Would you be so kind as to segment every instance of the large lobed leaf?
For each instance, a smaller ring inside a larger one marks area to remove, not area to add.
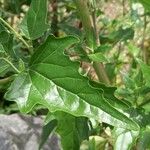
[[[88,79],[80,75],[78,72],[79,62],[71,62],[68,57],[63,54],[64,50],[71,45],[77,42],[79,40],[72,36],[67,37],[58,39],[50,36],[45,43],[38,48],[33,56],[32,56],[29,68],[26,72],[22,72],[15,80],[12,84],[5,96],[5,98],[9,100],[16,101],[19,107],[22,112],[28,112],[37,104],[42,104],[52,112],[59,111],[63,111],[71,114],[75,116],[84,116],[98,120],[118,127],[129,128],[134,130],[138,130],[138,125],[133,121],[123,114],[118,111],[112,106],[108,102],[100,91],[99,89],[93,88],[88,84]]]

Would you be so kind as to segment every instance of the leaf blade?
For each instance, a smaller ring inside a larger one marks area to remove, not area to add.
[[[138,129],[138,125],[133,121],[110,105],[99,91],[89,86],[87,78],[81,76],[78,72],[79,62],[71,62],[68,57],[63,55],[64,49],[77,42],[79,42],[77,38],[69,36],[70,37],[62,38],[58,39],[50,36],[47,40],[42,46],[37,49],[35,53],[31,59],[29,71],[23,73],[19,75],[13,83],[9,90],[5,95],[6,99],[12,100],[17,102],[20,108],[24,112],[28,112],[37,104],[42,104],[52,112],[59,111],[63,111],[71,114],[75,116],[84,116],[98,120],[113,125],[126,128]]]
[[[49,26],[46,22],[47,16],[47,0],[32,0],[30,7],[27,13],[22,22],[20,27],[21,27],[22,34],[26,36],[26,37],[31,39],[34,40],[42,36],[45,31],[49,28]]]

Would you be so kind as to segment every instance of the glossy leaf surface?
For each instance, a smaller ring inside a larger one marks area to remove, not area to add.
[[[37,104],[42,104],[52,112],[59,111],[63,111],[71,114],[75,116],[84,116],[95,119],[99,121],[105,122],[112,125],[125,128],[130,128],[136,130],[138,129],[138,125],[126,116],[118,111],[112,106],[107,102],[102,93],[98,90],[89,86],[88,79],[82,76],[78,73],[79,63],[77,62],[71,62],[68,57],[63,54],[65,48],[66,48],[79,41],[74,37],[69,36],[69,37],[57,39],[50,35],[45,43],[38,48],[33,56],[32,56],[29,69],[25,72],[21,73],[12,84],[9,90],[6,94],[5,98],[9,100],[16,101],[19,107],[22,112],[28,112]]]

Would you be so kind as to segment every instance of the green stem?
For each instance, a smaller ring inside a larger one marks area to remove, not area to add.
[[[11,66],[16,72],[16,73],[20,73],[20,72],[8,59],[4,58],[0,58],[2,60],[3,60]]]
[[[142,46],[141,45],[143,52],[143,59],[146,64],[148,64],[148,58],[149,60],[148,55],[147,48],[144,47],[145,38],[146,34],[147,22],[147,17],[145,14],[144,18],[144,22],[143,33]]]
[[[87,0],[74,0],[79,14],[81,20],[83,25],[83,27],[85,31],[86,38],[88,47],[93,50],[94,48],[95,50],[95,47],[99,45],[99,40],[96,31],[97,33],[96,25],[94,25],[97,23],[92,21],[92,18],[89,11],[87,4]],[[110,82],[106,72],[103,64],[101,63],[93,62],[93,66],[95,70],[100,81],[108,85],[110,84]],[[96,21],[96,19],[94,20]]]
[[[88,9],[87,2],[87,0],[75,0],[75,2],[78,12],[79,15],[83,25],[83,27],[85,31],[86,38],[88,47],[92,49],[94,49],[95,45],[95,42],[92,42],[96,40],[96,38],[94,32],[94,28],[92,23],[92,19],[90,13]]]
[[[110,81],[107,75],[103,64],[102,63],[94,62],[93,61],[93,66],[99,79],[99,81],[100,81],[108,85],[110,85]]]
[[[0,19],[3,23],[5,25],[11,30],[18,39],[22,41],[22,42],[28,49],[31,55],[32,53],[33,55],[33,50],[31,48],[28,44],[17,31],[8,24],[5,20],[0,17]]]

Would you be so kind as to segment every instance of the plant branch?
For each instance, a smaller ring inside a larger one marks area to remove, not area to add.
[[[6,84],[10,82],[14,79],[14,76],[9,76],[11,77],[5,77],[7,78],[0,79],[0,85]]]
[[[53,13],[51,25],[51,29],[53,34],[57,37],[59,36],[58,27],[58,13],[57,15],[58,11],[57,13],[58,9],[58,5],[57,2],[58,4],[57,0],[52,0],[51,7],[52,5],[52,8],[53,12],[52,10]]]
[[[22,41],[23,44],[27,47],[29,52],[31,53],[29,54],[33,54],[33,52],[31,48],[28,44],[17,31],[8,24],[5,20],[0,17],[0,22],[1,20],[3,24],[9,28],[20,41]]]
[[[16,73],[20,73],[20,72],[8,59],[4,58],[0,58],[2,60],[3,60],[11,66],[16,72]]]
[[[94,48],[100,44],[99,40],[99,36],[98,38],[96,31],[97,33],[96,22],[96,17],[94,22],[93,23],[87,4],[87,0],[74,0],[79,14],[80,18],[82,22],[86,37],[88,47],[93,50],[96,49]],[[106,72],[103,64],[102,63],[94,62],[93,61],[93,66],[100,81],[108,85],[110,84],[110,82]]]
[[[145,14],[144,18],[144,22],[143,33],[142,46],[141,45],[143,52],[143,59],[146,64],[148,64],[148,57],[147,48],[144,47],[145,38],[146,34],[147,22],[147,17]]]
[[[83,25],[83,27],[84,29],[87,42],[87,46],[92,49],[96,48],[95,47],[95,42],[92,42],[96,40],[95,34],[94,32],[94,28],[92,23],[92,19],[90,13],[88,9],[87,2],[87,0],[75,0],[75,2],[78,12],[80,18]]]

